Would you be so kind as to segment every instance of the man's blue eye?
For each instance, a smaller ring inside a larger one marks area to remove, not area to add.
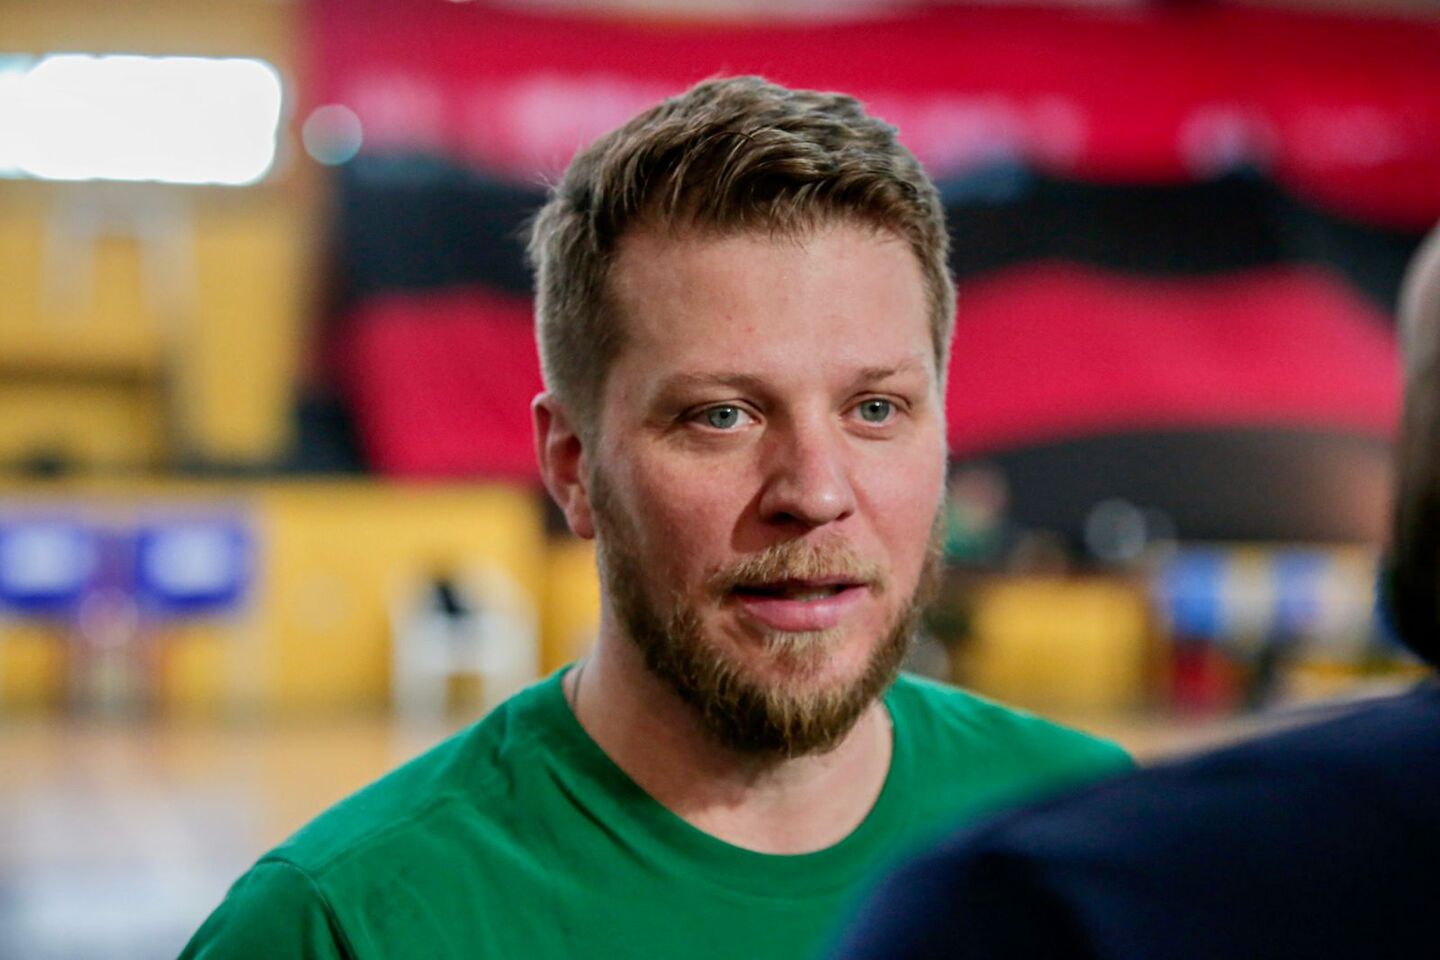
[[[733,406],[717,406],[704,411],[704,419],[709,426],[718,429],[731,429],[739,423],[741,414],[740,408]]]
[[[891,401],[877,398],[864,401],[860,406],[859,411],[862,419],[871,423],[884,423],[893,415],[894,405]]]

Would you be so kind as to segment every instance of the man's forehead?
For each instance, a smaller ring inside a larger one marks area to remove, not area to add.
[[[758,232],[682,233],[653,229],[637,233],[621,248],[612,274],[611,305],[618,336],[614,372],[628,370],[626,392],[675,392],[687,389],[729,386],[774,394],[803,384],[837,390],[907,374],[937,380],[926,286],[918,261],[906,241],[864,224],[836,221],[807,234],[774,236]]]
[[[610,292],[622,299],[649,296],[654,287],[674,278],[670,272],[648,269],[661,260],[673,262],[682,258],[689,265],[708,274],[722,276],[742,269],[735,263],[739,250],[764,246],[778,253],[814,248],[816,241],[835,234],[846,234],[858,241],[845,252],[850,256],[902,255],[914,262],[916,280],[924,284],[918,260],[904,238],[889,229],[849,218],[836,217],[793,228],[738,228],[732,229],[646,224],[629,230],[618,241],[609,270]]]

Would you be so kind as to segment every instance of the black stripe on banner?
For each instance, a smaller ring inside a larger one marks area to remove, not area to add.
[[[953,236],[952,266],[960,279],[1033,259],[1063,259],[1126,273],[1179,275],[1216,273],[1282,262],[1316,262],[1333,267],[1382,306],[1392,309],[1399,278],[1420,237],[1346,221],[1295,200],[1261,177],[1239,174],[1187,185],[1088,184],[1042,177],[1016,167],[998,167],[940,184]],[[364,155],[339,169],[335,259],[341,307],[379,291],[480,284],[516,294],[531,289],[522,240],[523,225],[544,198],[542,186],[507,183],[433,155]]]

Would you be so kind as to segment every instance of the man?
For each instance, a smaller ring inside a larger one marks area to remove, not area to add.
[[[845,958],[1094,958],[1215,958],[1412,957],[1436,955],[1434,912],[1440,879],[1440,689],[1432,678],[1408,694],[1356,709],[1339,718],[1102,784],[1073,797],[1042,803],[961,835],[894,876],[874,899],[838,954]],[[1401,638],[1431,664],[1440,663],[1440,259],[1440,234],[1436,230],[1408,273],[1401,310],[1406,385],[1392,546],[1386,572],[1388,605]]]
[[[518,695],[472,728],[331,810],[260,861],[238,884],[190,945],[188,956],[581,957],[798,958],[817,951],[849,900],[882,861],[932,835],[937,825],[1055,785],[1127,766],[1117,748],[935,685],[895,677],[931,574],[946,456],[942,383],[954,310],[944,226],[936,191],[890,130],[845,96],[786,90],[752,77],[708,82],[641,115],[577,156],[533,226],[538,332],[547,391],[533,403],[538,455],[546,485],[577,535],[596,538],[604,597],[598,642],[586,661]]]

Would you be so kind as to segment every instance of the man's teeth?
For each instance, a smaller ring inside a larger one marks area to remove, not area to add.
[[[839,593],[843,588],[837,584],[828,586],[806,586],[784,587],[775,590],[776,594],[782,598],[788,600],[805,602],[826,599]]]

